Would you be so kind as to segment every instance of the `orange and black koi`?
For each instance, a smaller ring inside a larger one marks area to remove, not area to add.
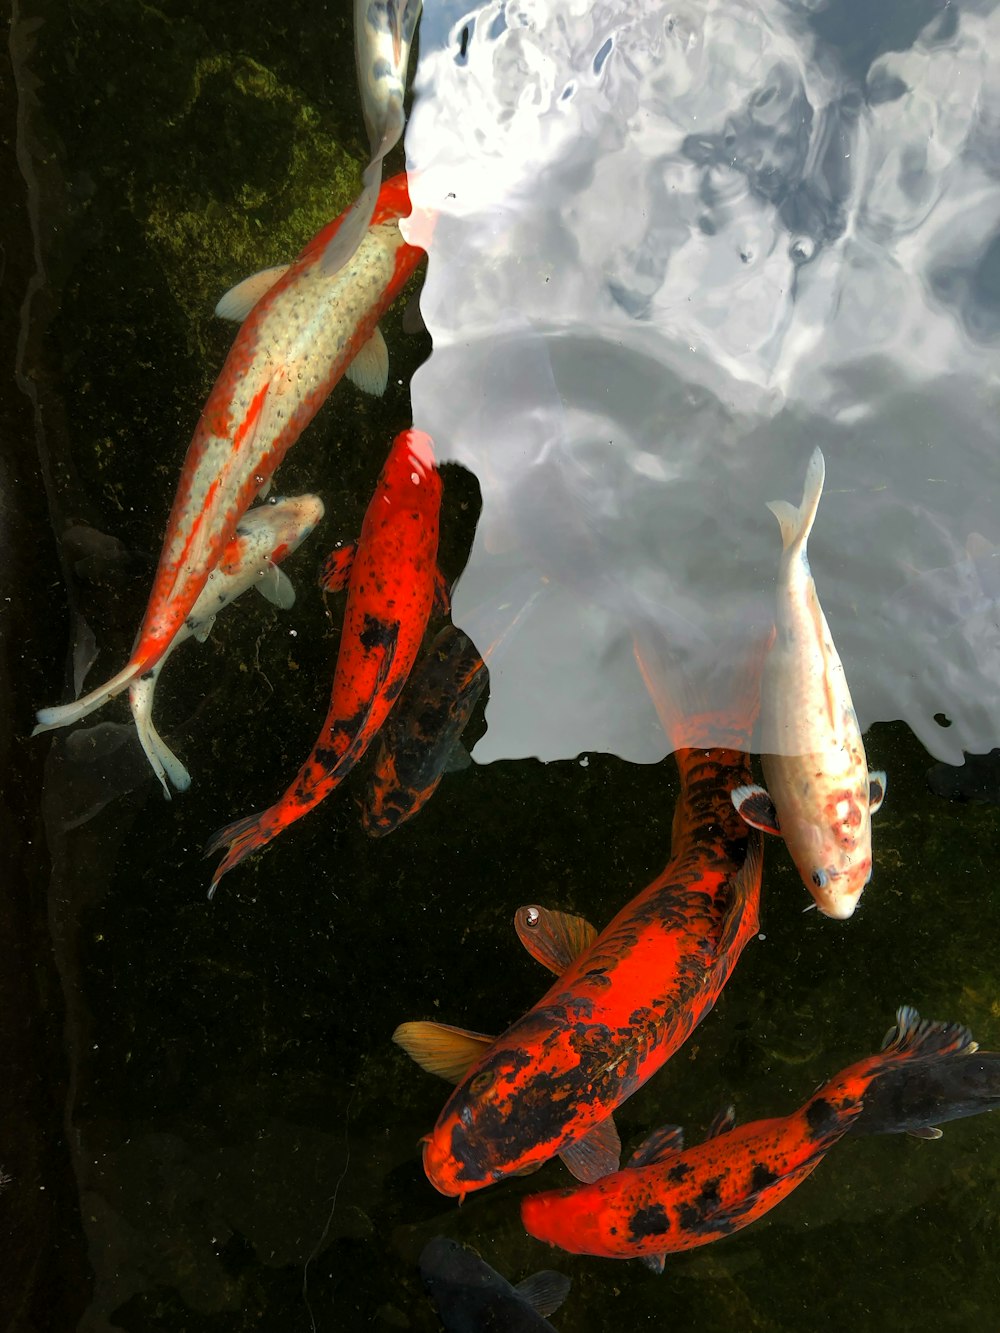
[[[280,800],[261,814],[231,823],[212,838],[207,854],[229,847],[213,877],[211,893],[223,875],[312,809],[339,784],[361,758],[402,691],[423,638],[436,593],[445,598],[436,565],[442,488],[429,436],[410,429],[396,437],[369,505],[357,544],[338,548],[327,561],[322,581],[327,590],[349,589],[327,719],[310,755]]]
[[[665,1063],[714,1005],[746,943],[757,931],[763,838],[737,816],[728,794],[749,773],[748,744],[759,703],[760,648],[738,677],[738,696],[722,712],[683,716],[657,688],[654,696],[675,745],[680,778],[670,864],[592,943],[581,930],[571,931],[576,955],[552,939],[551,921],[566,919],[531,907],[518,914],[519,932],[534,954],[563,974],[535,1006],[496,1040],[430,1023],[403,1024],[393,1037],[424,1067],[460,1082],[424,1145],[424,1167],[429,1180],[441,1193],[458,1196],[539,1165],[558,1153],[578,1178],[592,1180],[617,1168],[619,1145],[610,1114]],[[708,728],[729,738],[732,748],[691,749]],[[650,667],[639,658],[652,689]]]
[[[809,1176],[830,1149],[859,1121],[868,1091],[882,1078],[908,1077],[965,1058],[977,1049],[969,1031],[959,1025],[921,1021],[915,1009],[903,1006],[881,1052],[851,1065],[821,1087],[801,1108],[790,1115],[735,1127],[732,1110],[717,1118],[705,1142],[684,1150],[681,1130],[672,1126],[658,1130],[638,1149],[629,1166],[589,1185],[528,1196],[521,1204],[522,1221],[530,1235],[572,1252],[614,1258],[641,1258],[656,1271],[662,1271],[665,1255],[707,1244],[742,1229],[769,1211]]]
[[[418,812],[433,795],[460,747],[458,743],[487,682],[488,672],[479,651],[466,634],[449,624],[440,631],[423,659],[414,670],[381,735],[374,770],[362,810],[362,826],[373,837],[385,836]]]

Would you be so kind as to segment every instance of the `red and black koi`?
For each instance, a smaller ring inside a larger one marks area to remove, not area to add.
[[[462,753],[459,740],[486,685],[488,673],[482,657],[468,636],[450,624],[443,627],[412,674],[380,737],[375,766],[362,810],[362,827],[373,837],[384,836],[415,815],[433,795],[457,753]]]
[[[571,1252],[614,1258],[640,1258],[661,1272],[666,1254],[694,1248],[734,1233],[764,1215],[809,1176],[832,1146],[849,1132],[862,1113],[866,1094],[881,1077],[891,1079],[904,1070],[925,1071],[975,1052],[976,1045],[967,1029],[959,1025],[921,1021],[914,1008],[903,1006],[881,1052],[853,1064],[819,1088],[801,1108],[790,1115],[735,1127],[732,1110],[717,1118],[705,1142],[684,1150],[682,1131],[673,1125],[658,1130],[638,1149],[629,1166],[589,1185],[528,1196],[521,1204],[522,1220],[530,1235]]]
[[[674,744],[681,785],[674,817],[670,864],[592,943],[578,928],[569,931],[576,953],[571,959],[564,942],[552,945],[552,922],[566,919],[531,907],[519,913],[519,932],[527,942],[540,924],[544,936],[531,951],[563,975],[532,1009],[496,1040],[431,1023],[405,1023],[393,1036],[423,1067],[460,1081],[424,1146],[424,1167],[430,1181],[441,1193],[459,1196],[540,1164],[559,1153],[579,1178],[591,1180],[617,1168],[619,1147],[610,1114],[664,1064],[713,1006],[746,943],[757,931],[763,837],[737,817],[728,793],[749,774],[748,743],[759,704],[760,647],[738,677],[738,697],[721,712],[682,716],[658,686],[646,653],[639,658]],[[732,748],[691,749],[708,729],[731,740]]]
[[[405,172],[386,182],[365,235],[347,263],[331,272],[327,263],[346,213],[322,228],[290,266],[265,271],[242,283],[219,302],[218,313],[244,321],[203,410],[186,454],[146,612],[129,661],[119,674],[74,703],[39,711],[36,732],[73,724],[125,689],[160,660],[185,621],[255,496],[266,491],[274,472],[344,373],[353,373],[364,386],[381,393],[388,373],[387,352],[377,323],[423,258],[424,250],[404,241],[398,223],[411,212]]]
[[[212,880],[212,893],[224,874],[322,801],[360,760],[402,691],[424,635],[435,596],[446,597],[436,565],[442,488],[430,438],[419,430],[406,430],[395,439],[369,504],[358,543],[338,548],[327,561],[322,581],[328,591],[349,590],[327,719],[306,762],[279,801],[263,813],[231,823],[212,838],[207,854],[229,847]]]

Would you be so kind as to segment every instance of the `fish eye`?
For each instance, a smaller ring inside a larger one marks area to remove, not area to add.
[[[493,1084],[495,1076],[493,1072],[487,1070],[480,1073],[473,1078],[470,1084],[470,1092],[474,1095],[479,1095],[486,1092]]]
[[[813,870],[811,878],[815,887],[820,888],[825,888],[829,882],[829,877],[826,871],[821,869]]]

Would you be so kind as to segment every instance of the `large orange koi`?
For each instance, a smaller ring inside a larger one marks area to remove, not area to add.
[[[394,1037],[422,1066],[458,1082],[423,1150],[428,1179],[441,1193],[460,1196],[560,1155],[578,1178],[592,1180],[617,1168],[619,1145],[610,1114],[666,1062],[714,1005],[746,943],[757,931],[763,838],[738,818],[728,793],[749,774],[748,746],[759,703],[760,649],[739,675],[724,711],[681,716],[654,678],[647,651],[636,651],[676,750],[681,785],[674,816],[671,858],[667,868],[595,938],[574,919],[529,907],[518,914],[519,934],[538,958],[563,974],[532,1009],[496,1040],[431,1023],[404,1023]],[[731,742],[726,748],[692,748],[706,732]]]
[[[325,798],[355,766],[382,725],[405,684],[424,635],[436,593],[446,598],[436,565],[442,488],[429,436],[409,429],[395,439],[367,510],[358,543],[335,549],[324,570],[324,586],[331,592],[348,586],[346,609],[327,718],[307,760],[280,800],[263,813],[231,823],[212,838],[207,854],[229,847],[213,877],[211,893],[226,872],[271,840]]]
[[[184,623],[256,493],[267,491],[273,473],[339,380],[358,357],[362,369],[356,372],[365,386],[381,392],[387,376],[387,353],[377,323],[416,267],[424,251],[403,241],[398,222],[411,212],[405,172],[384,184],[369,228],[349,261],[331,273],[325,262],[345,214],[321,230],[287,269],[270,270],[247,280],[220,302],[220,313],[246,317],[202,413],[186,455],[147,609],[131,657],[123,670],[99,688],[72,703],[39,711],[36,732],[75,723],[123,690],[160,660]]]
[[[862,1116],[866,1095],[884,1077],[897,1087],[900,1075],[911,1087],[919,1084],[921,1072],[964,1059],[978,1048],[967,1029],[958,1025],[921,1021],[914,1008],[903,1006],[881,1052],[853,1064],[818,1089],[800,1109],[785,1117],[753,1122],[736,1128],[731,1108],[715,1121],[705,1142],[684,1150],[682,1130],[670,1125],[657,1131],[638,1149],[629,1166],[590,1185],[532,1195],[521,1202],[522,1221],[531,1235],[572,1252],[615,1258],[641,1258],[656,1271],[662,1271],[666,1254],[700,1246],[742,1229],[769,1211],[809,1176],[830,1149]],[[905,1116],[892,1128],[883,1115],[877,1132],[913,1131]]]

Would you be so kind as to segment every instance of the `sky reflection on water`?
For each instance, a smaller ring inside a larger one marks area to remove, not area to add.
[[[552,760],[599,748],[648,763],[664,751],[632,662],[631,632],[646,617],[658,622],[694,674],[717,657],[721,628],[769,607],[781,543],[767,500],[799,500],[806,462],[817,442],[827,455],[827,488],[809,550],[817,585],[849,677],[862,726],[901,716],[938,759],[1000,744],[1000,608],[995,587],[969,591],[969,533],[998,541],[996,435],[1000,318],[1000,80],[987,58],[1000,36],[995,4],[912,7],[868,46],[848,4],[557,5],[495,2],[474,12],[446,5],[425,16],[415,103],[406,140],[416,199],[440,212],[421,305],[435,351],[412,381],[414,418],[448,456],[474,469],[484,487],[483,523],[455,598],[455,618],[483,644],[501,634],[528,595],[544,589],[497,656],[479,761],[533,755]]]

